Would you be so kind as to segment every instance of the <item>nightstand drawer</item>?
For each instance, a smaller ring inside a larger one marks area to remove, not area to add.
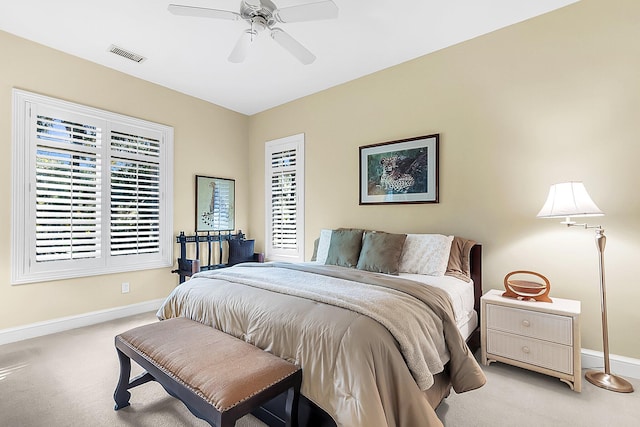
[[[572,345],[573,340],[572,327],[572,318],[570,317],[550,314],[490,304],[486,306],[487,328],[516,334],[524,336],[566,345]]]
[[[573,351],[572,347],[498,331],[492,330],[487,330],[487,353],[500,356],[564,373],[569,374],[573,374]]]

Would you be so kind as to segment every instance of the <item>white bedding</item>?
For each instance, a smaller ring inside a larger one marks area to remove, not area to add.
[[[447,292],[452,302],[456,323],[462,334],[467,339],[478,325],[478,315],[474,309],[474,283],[461,280],[451,276],[433,276],[421,274],[404,273],[400,273],[397,277],[415,281],[439,288]],[[301,263],[315,265],[322,263],[314,262]]]
[[[457,324],[460,327],[468,323],[471,318],[476,314],[474,310],[474,286],[473,282],[466,282],[451,276],[432,276],[416,274],[401,273],[397,276],[400,277],[434,286],[446,291],[451,299]]]

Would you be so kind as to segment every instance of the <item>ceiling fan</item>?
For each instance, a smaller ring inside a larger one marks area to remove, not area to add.
[[[183,5],[169,4],[168,11],[177,15],[201,17],[229,20],[245,20],[251,27],[244,31],[236,43],[228,58],[230,62],[238,63],[243,62],[247,55],[252,41],[261,33],[268,29],[271,38],[288,51],[304,65],[311,64],[316,59],[315,55],[282,29],[275,26],[280,23],[289,23],[338,18],[338,8],[332,0],[327,0],[287,7],[279,9],[269,0],[242,0],[239,13],[231,11]]]

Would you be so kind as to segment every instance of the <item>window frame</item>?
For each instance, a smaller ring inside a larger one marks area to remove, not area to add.
[[[173,128],[168,126],[38,94],[14,88],[12,92],[13,104],[12,148],[12,201],[11,284],[15,285],[141,270],[171,267],[173,263]],[[51,261],[39,263],[35,261],[35,245],[36,225],[33,205],[35,200],[37,140],[34,128],[35,119],[31,119],[31,112],[39,107],[61,110],[66,114],[80,116],[105,123],[100,151],[102,165],[100,177],[102,213],[100,219],[100,257],[78,260]],[[111,187],[111,133],[136,128],[141,130],[140,137],[152,132],[160,138],[160,154],[158,158],[160,203],[159,212],[159,252],[150,254],[120,255],[114,256],[110,255]]]
[[[305,133],[294,135],[270,141],[265,143],[265,258],[269,261],[303,262],[305,250],[304,231],[305,219],[304,221],[305,160],[304,150],[305,142]],[[294,169],[296,174],[296,236],[297,244],[295,250],[289,250],[274,248],[272,244],[273,227],[272,214],[272,192],[271,179],[273,168],[271,162],[271,154],[277,151],[282,151],[295,148],[296,152],[296,165]]]

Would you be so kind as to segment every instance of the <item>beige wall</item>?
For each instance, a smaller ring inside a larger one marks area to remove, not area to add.
[[[174,231],[193,230],[194,174],[236,178],[238,226],[260,241],[264,235],[263,142],[301,132],[306,134],[306,258],[310,257],[313,241],[322,227],[357,226],[392,231],[451,233],[475,239],[484,244],[484,288],[500,288],[505,273],[518,269],[533,269],[546,275],[552,281],[552,296],[579,299],[583,304],[583,348],[601,349],[596,253],[592,231],[566,229],[553,220],[535,219],[550,184],[567,180],[582,180],[606,216],[597,221],[605,227],[609,240],[606,257],[612,353],[640,359],[640,343],[635,333],[640,327],[636,301],[640,300],[640,286],[636,286],[635,263],[640,257],[640,200],[633,191],[640,174],[637,163],[640,129],[640,50],[639,3],[635,0],[583,0],[575,5],[247,118],[247,117],[1,32],[0,51],[5,60],[0,67],[0,145],[4,155],[0,160],[0,197],[11,200],[11,88],[15,87],[173,126],[175,130],[174,206]],[[166,269],[10,287],[10,204],[0,208],[0,266],[0,329],[163,298],[178,280]],[[439,205],[358,206],[358,146],[431,133],[441,133]],[[131,293],[120,294],[120,282],[131,282]],[[246,164],[247,143],[251,157]]]
[[[581,179],[606,216],[594,219],[606,229],[609,241],[606,252],[611,353],[640,359],[638,300],[640,295],[635,264],[640,258],[640,200],[634,192],[640,176],[637,158],[640,154],[640,25],[640,2],[633,0],[583,0],[577,4],[250,117],[251,149],[251,228],[255,237],[264,235],[263,142],[304,131],[306,138],[306,260],[311,256],[313,240],[323,227],[354,226],[397,232],[435,232],[461,235],[484,243],[484,289],[501,288],[505,273],[525,268],[543,273],[552,281],[552,296],[582,300],[582,346],[600,351],[601,341],[597,256],[593,230],[567,229],[554,220],[535,219],[552,183]],[[388,206],[358,206],[358,146],[433,133],[440,133],[440,204]]]
[[[10,286],[11,160],[11,88],[18,88],[164,124],[174,126],[174,231],[194,231],[194,207],[195,175],[199,174],[236,179],[237,201],[236,223],[243,231],[250,232],[248,225],[248,170],[245,163],[248,137],[248,117],[115,71],[4,33],[0,31],[0,53],[3,59],[0,72],[0,148],[3,154],[0,158],[0,196],[5,202],[0,209],[0,223],[4,224],[0,231],[0,329],[138,303],[165,297],[177,282],[177,276],[164,269],[92,277],[79,279],[14,286]],[[129,294],[121,294],[120,283],[130,282],[131,290]]]

